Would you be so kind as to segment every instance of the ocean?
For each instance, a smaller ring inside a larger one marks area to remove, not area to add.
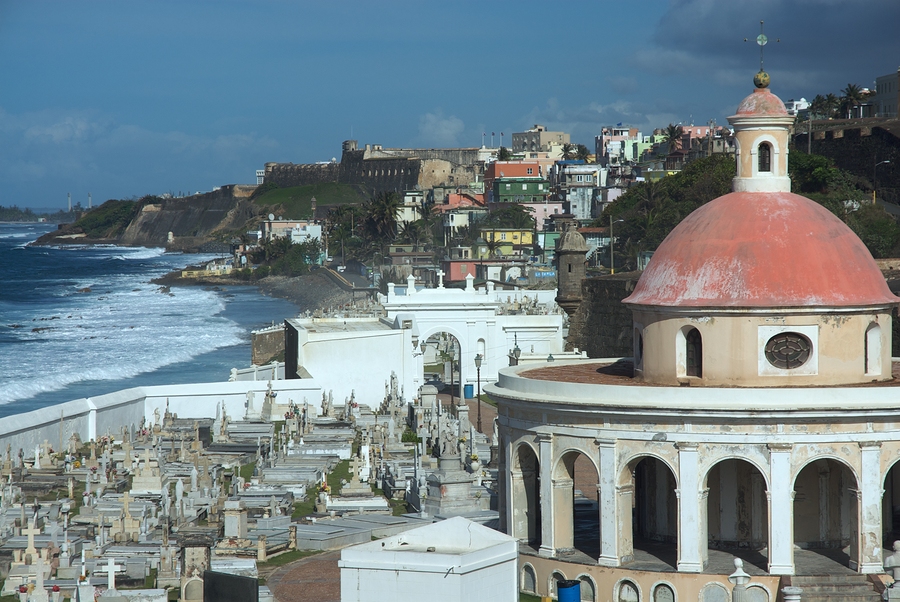
[[[103,246],[34,247],[27,244],[57,226],[50,224],[0,224],[0,417],[25,412],[78,398],[95,396],[135,386],[227,381],[231,368],[251,365],[250,331],[298,314],[299,308],[288,301],[264,296],[253,286],[224,286],[216,289],[200,286],[173,286],[167,289],[149,282],[155,277],[216,256],[167,253],[162,249]]]

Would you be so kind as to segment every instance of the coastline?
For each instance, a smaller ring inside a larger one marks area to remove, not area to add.
[[[352,300],[352,294],[340,288],[330,279],[317,271],[298,277],[271,276],[255,281],[245,281],[223,276],[218,276],[199,278],[182,278],[179,271],[174,271],[162,277],[151,280],[153,284],[164,286],[203,286],[216,290],[223,287],[240,286],[255,287],[264,295],[288,301],[297,306],[299,312],[322,310],[349,304]]]

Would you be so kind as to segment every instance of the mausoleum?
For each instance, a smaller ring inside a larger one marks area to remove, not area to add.
[[[900,400],[891,353],[891,312],[898,303],[866,247],[844,223],[819,204],[789,191],[788,136],[792,121],[781,100],[768,89],[768,76],[755,78],[756,87],[730,119],[737,142],[737,171],[731,193],[707,203],[682,221],[661,244],[625,304],[633,311],[634,357],[511,367],[501,370],[497,382],[484,388],[498,404],[502,480],[500,495],[502,529],[521,542],[520,583],[523,589],[550,596],[558,579],[582,579],[582,599],[645,600],[713,600],[730,590],[731,559],[741,557],[751,574],[754,600],[774,601],[783,576],[817,574],[826,559],[848,575],[883,573],[883,549],[890,549],[900,520]]]

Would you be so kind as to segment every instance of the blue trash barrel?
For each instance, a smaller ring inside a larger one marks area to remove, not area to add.
[[[471,384],[465,384],[464,387],[464,396],[466,399],[470,399],[474,398],[474,386]]]
[[[580,582],[577,580],[558,580],[557,584],[558,602],[580,602]]]

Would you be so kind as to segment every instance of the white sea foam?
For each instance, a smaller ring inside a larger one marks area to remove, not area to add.
[[[89,277],[82,276],[70,282],[60,281],[53,293],[42,296],[39,304],[9,309],[0,326],[9,329],[2,333],[10,342],[0,345],[0,366],[4,367],[0,381],[0,404],[31,398],[43,392],[59,390],[80,381],[125,379],[175,363],[187,361],[209,351],[241,343],[247,336],[236,323],[220,315],[225,307],[225,300],[214,292],[197,287],[176,287],[167,292],[147,280],[184,265],[184,256],[165,255],[161,249],[103,247],[84,249],[93,260],[111,260],[115,256],[151,263],[135,274],[105,271]],[[36,278],[29,283],[36,287],[50,281]],[[215,256],[190,257],[201,262]]]

